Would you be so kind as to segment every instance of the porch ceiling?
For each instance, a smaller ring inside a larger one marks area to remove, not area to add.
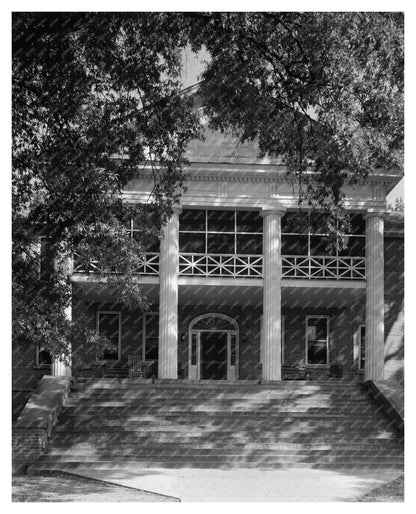
[[[204,284],[200,279],[192,280],[188,279],[184,280],[180,279],[178,291],[179,305],[236,306],[253,308],[262,306],[263,293],[261,280],[242,280],[237,283],[233,279],[228,280],[204,279]],[[365,298],[365,282],[345,281],[346,282],[284,280],[282,284],[282,308],[338,308],[352,305]],[[102,303],[111,303],[116,301],[115,292],[109,288],[102,288],[99,284],[92,282],[86,282],[75,284],[86,301]],[[142,289],[144,294],[152,304],[157,305],[159,300],[159,284],[155,281],[150,283],[142,283]]]

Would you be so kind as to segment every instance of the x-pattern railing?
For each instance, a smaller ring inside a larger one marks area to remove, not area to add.
[[[155,252],[147,252],[144,257],[139,259],[139,265],[137,271],[138,274],[153,275],[159,275],[159,253]],[[99,273],[102,271],[98,264],[98,260],[90,260],[86,269],[81,263],[77,264],[75,254],[74,259],[74,273]]]
[[[263,278],[263,259],[261,255],[214,254],[179,253],[179,275],[184,276],[246,278]],[[282,259],[282,278],[291,279],[365,280],[365,257],[317,256],[306,256],[284,255]],[[146,275],[159,275],[159,253],[147,253],[140,261],[138,273]],[[75,264],[74,273],[96,273],[100,272],[97,261],[91,261],[87,270]]]
[[[204,254],[182,253],[179,256],[179,274],[185,276],[229,277],[262,278],[262,256],[256,255],[218,254]]]
[[[282,256],[282,278],[311,279],[358,280],[365,279],[365,257],[317,256]]]

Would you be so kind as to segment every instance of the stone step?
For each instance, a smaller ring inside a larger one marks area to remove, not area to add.
[[[353,392],[357,392],[366,391],[365,387],[359,384],[342,383],[344,384],[295,381],[284,381],[276,384],[258,385],[246,385],[238,382],[234,383],[227,382],[221,383],[216,382],[204,383],[189,381],[186,384],[173,381],[172,383],[152,383],[149,380],[137,381],[110,379],[101,379],[83,384],[75,384],[71,386],[71,390],[75,392],[92,391],[103,391],[107,390],[120,391],[126,390],[130,391],[157,392],[167,390],[180,392],[181,390],[184,394],[191,393],[197,394],[232,393],[237,394],[269,392],[273,391],[277,392],[282,391],[294,391],[297,393],[325,393],[329,394],[337,391],[343,394],[348,391]]]
[[[279,382],[270,384],[186,381],[155,381],[112,379],[88,379],[73,385],[69,400],[49,441],[48,449],[36,466],[63,466],[75,469],[81,466],[102,466],[127,468],[168,466],[173,468],[186,467],[212,467],[219,468],[247,467],[271,469],[287,467],[315,468],[320,467],[403,467],[403,439],[398,433],[393,422],[386,417],[382,409],[373,402],[362,385],[333,382]]]
[[[308,443],[304,444],[289,442],[261,442],[222,441],[207,442],[204,438],[200,440],[194,441],[190,440],[170,441],[164,441],[148,440],[145,445],[146,450],[158,449],[161,450],[186,451],[193,450],[214,450],[220,452],[230,450],[248,451],[251,450],[260,450],[289,452],[294,451],[297,453],[302,452],[335,452],[339,454],[347,453],[364,455],[365,454],[372,455],[376,451],[387,448],[391,451],[396,450],[401,451],[403,446],[396,442],[388,444],[361,442]],[[48,445],[47,455],[58,452],[67,453],[74,451],[94,451],[101,452],[109,449],[108,445],[108,441],[102,441],[78,442],[69,444],[61,440],[57,440]],[[140,444],[129,441],[111,441],[111,454],[115,451],[122,451],[135,452],[138,448],[142,448],[144,443]]]
[[[83,462],[74,462],[76,461],[62,463],[54,462],[37,462],[30,465],[27,471],[28,475],[36,475],[46,471],[60,471],[64,470],[79,474],[86,474],[86,475],[100,471],[108,472],[110,474],[125,473],[130,471],[133,473],[141,469],[164,468],[179,469],[184,467],[198,469],[198,468],[211,469],[235,469],[244,468],[264,470],[279,469],[295,469],[356,470],[374,469],[374,464],[371,462],[337,462],[333,463],[323,462],[287,462],[283,463],[273,462],[241,461],[241,459],[230,459],[220,462],[207,459],[185,463],[180,460],[175,461],[157,460],[145,460],[130,462],[121,462],[113,460],[108,462],[102,461],[92,461],[87,464]],[[377,465],[381,472],[383,469],[391,471],[392,469],[402,470],[403,466],[403,462],[393,463],[380,463]]]
[[[158,416],[132,414],[128,416],[115,416],[95,417],[76,415],[63,415],[58,426],[76,427],[80,428],[84,426],[89,428],[100,427],[142,427],[157,426],[162,427],[169,426],[181,431],[191,428],[207,428],[214,427],[218,431],[227,429],[234,430],[269,430],[288,429],[292,427],[299,427],[327,429],[353,429],[360,432],[384,429],[395,430],[395,422],[387,419],[373,418],[363,419],[337,415],[316,416],[291,413],[283,416],[258,417],[254,419],[248,416],[234,416],[230,419],[225,416],[217,416],[205,414],[169,415],[165,414]]]
[[[162,441],[171,440],[179,443],[184,441],[189,442],[201,440],[218,444],[227,440],[240,443],[255,442],[273,443],[290,441],[294,443],[321,443],[332,444],[336,442],[352,445],[359,442],[370,444],[378,444],[383,447],[395,443],[403,445],[403,439],[397,438],[396,434],[388,432],[380,432],[369,437],[364,434],[358,434],[350,438],[347,433],[338,432],[334,435],[330,433],[320,435],[312,434],[306,429],[292,431],[291,436],[282,433],[276,434],[269,433],[265,435],[260,432],[252,432],[236,433],[231,431],[225,432],[218,436],[213,432],[199,431],[195,430],[188,433],[181,433],[168,429],[162,431],[155,429],[146,431],[139,429],[133,432],[125,432],[127,443],[147,444],[154,441]],[[91,436],[97,440],[107,440],[113,445],[114,437],[120,434],[120,430],[96,431],[87,430],[75,432],[59,430],[54,435],[50,441],[50,445],[64,438],[62,442],[66,444],[77,444],[78,442],[89,441]],[[123,436],[118,439],[122,440]]]
[[[181,387],[177,388],[148,385],[146,386],[109,386],[98,385],[82,388],[72,387],[71,392],[79,396],[88,394],[93,396],[102,395],[124,394],[144,397],[148,396],[163,397],[165,391],[169,391],[171,396],[198,397],[212,397],[221,395],[225,398],[247,398],[252,396],[267,397],[279,397],[283,396],[294,397],[306,397],[312,395],[318,395],[328,398],[350,397],[357,398],[366,394],[366,390],[361,387],[356,387],[352,389],[324,389],[317,387],[281,388],[265,388],[258,386],[258,388],[244,388],[240,387],[218,388],[209,387],[205,389],[188,387],[190,388]]]
[[[217,420],[228,419],[232,416],[242,422],[247,419],[255,417],[258,421],[271,420],[277,420],[288,418],[305,418],[334,419],[363,420],[364,423],[375,422],[381,419],[379,415],[384,411],[381,407],[374,410],[367,414],[356,411],[349,412],[341,410],[295,409],[273,409],[268,412],[265,410],[255,410],[248,412],[242,409],[229,409],[225,412],[217,409],[212,409],[203,407],[186,410],[179,408],[171,408],[160,411],[159,409],[153,410],[150,408],[142,409],[138,407],[130,409],[114,407],[103,408],[105,409],[93,408],[84,410],[80,408],[65,409],[62,414],[62,420],[73,418],[87,420],[102,417],[108,419],[122,419],[127,420],[136,415],[136,417],[153,415],[156,419],[188,419],[194,421],[199,418],[204,419],[208,418]]]
[[[132,463],[149,462],[153,461],[158,462],[163,461],[167,463],[175,463],[180,462],[182,467],[187,467],[187,463],[214,463],[228,465],[229,462],[238,462],[242,464],[251,462],[260,465],[287,464],[292,464],[296,462],[303,463],[311,463],[348,465],[371,464],[374,466],[383,465],[389,466],[403,464],[403,457],[379,456],[331,455],[283,455],[279,454],[273,455],[265,455],[263,451],[256,454],[242,455],[234,452],[223,453],[222,455],[214,454],[208,454],[200,452],[188,455],[178,454],[175,455],[169,452],[165,452],[155,451],[154,453],[150,452],[146,452],[138,453],[133,456],[128,456],[108,454],[96,455],[83,455],[73,454],[69,456],[61,455],[46,455],[40,458],[39,462],[69,463],[110,462],[119,462]]]

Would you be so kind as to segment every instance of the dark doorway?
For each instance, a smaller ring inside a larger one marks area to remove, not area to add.
[[[219,380],[227,380],[227,332],[201,332],[200,336],[201,356],[201,367],[200,378],[202,379]]]

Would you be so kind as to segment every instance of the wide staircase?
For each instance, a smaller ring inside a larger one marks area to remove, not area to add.
[[[152,381],[105,378],[80,381],[75,383],[43,456],[29,468],[29,472],[64,469],[70,471],[161,467],[178,468],[255,468],[272,469],[289,467],[306,468],[376,468],[401,469],[403,465],[403,436],[369,395],[363,385],[349,383],[288,381],[267,385],[243,383],[176,381]]]

